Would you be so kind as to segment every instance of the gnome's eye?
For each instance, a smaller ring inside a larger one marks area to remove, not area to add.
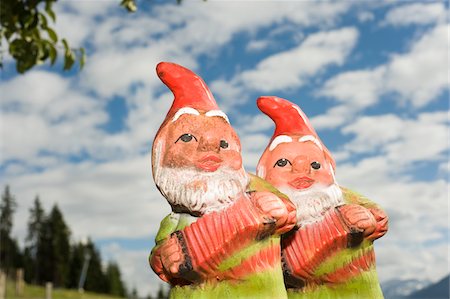
[[[221,140],[220,143],[220,147],[224,149],[228,148],[229,146],[228,142],[225,140]]]
[[[284,158],[280,159],[275,163],[276,164],[272,167],[278,166],[280,167],[284,167],[288,164],[292,165],[292,163],[288,160]]]
[[[310,164],[313,169],[317,170],[321,168],[321,164],[319,162],[315,161]]]
[[[196,142],[197,140],[197,139],[194,135],[187,133],[186,133],[182,135],[174,142],[176,143],[180,140],[186,143],[191,141],[193,138]]]

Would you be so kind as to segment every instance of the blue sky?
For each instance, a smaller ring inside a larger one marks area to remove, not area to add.
[[[172,95],[156,76],[155,67],[159,61],[173,61],[190,68],[203,77],[240,135],[246,170],[254,171],[256,164],[272,133],[273,124],[256,109],[255,100],[260,95],[277,95],[297,103],[310,118],[320,136],[337,160],[337,178],[340,183],[364,194],[385,208],[391,219],[390,232],[376,243],[377,265],[381,281],[413,278],[435,282],[448,272],[448,212],[449,96],[447,71],[448,63],[448,28],[444,2],[391,1],[374,3],[349,1],[334,3],[305,1],[301,2],[241,1],[186,1],[181,5],[158,1],[141,4],[136,14],[128,14],[114,1],[64,1],[55,4],[58,14],[56,29],[76,47],[84,46],[89,58],[83,71],[62,72],[61,61],[54,68],[44,64],[23,75],[16,74],[12,60],[7,56],[1,84],[1,181],[10,184],[19,204],[14,231],[20,240],[24,239],[29,206],[37,193],[48,210],[55,201],[62,208],[77,240],[91,236],[107,257],[117,259],[130,286],[137,286],[142,296],[158,286],[159,281],[147,266],[147,257],[160,221],[171,209],[157,191],[151,178],[150,157],[151,142],[171,103]]]

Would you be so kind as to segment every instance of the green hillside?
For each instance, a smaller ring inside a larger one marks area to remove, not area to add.
[[[21,296],[17,296],[15,293],[15,289],[14,282],[8,281],[7,284],[7,288],[6,299],[45,299],[45,287],[25,284],[24,290],[24,294]],[[123,297],[115,297],[107,295],[88,292],[81,294],[77,290],[59,289],[54,289],[52,293],[52,299],[123,299]]]

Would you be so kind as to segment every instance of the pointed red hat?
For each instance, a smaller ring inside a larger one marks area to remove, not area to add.
[[[156,66],[157,75],[166,86],[171,90],[174,95],[174,100],[172,106],[167,114],[166,119],[175,114],[180,108],[187,107],[205,111],[213,110],[217,110],[219,109],[215,100],[211,92],[203,80],[193,72],[186,68],[174,63],[165,62],[161,62]]]
[[[333,167],[335,169],[335,162],[330,153],[318,136],[316,132],[310,123],[309,119],[299,107],[290,101],[274,96],[262,96],[257,99],[257,105],[260,110],[274,121],[275,125],[275,130],[273,135],[271,141],[280,135],[301,135],[299,136],[311,135],[315,137],[322,145],[323,150]]]

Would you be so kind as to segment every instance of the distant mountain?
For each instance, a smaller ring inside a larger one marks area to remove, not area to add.
[[[393,280],[386,282],[381,285],[385,299],[400,299],[407,298],[411,294],[416,292],[430,285],[430,281],[425,280],[408,279],[410,280],[402,280],[396,279],[398,280]]]
[[[449,299],[450,297],[449,285],[450,275],[445,276],[443,279],[436,283],[428,286],[424,288],[409,295],[407,298],[411,298],[432,299]]]

